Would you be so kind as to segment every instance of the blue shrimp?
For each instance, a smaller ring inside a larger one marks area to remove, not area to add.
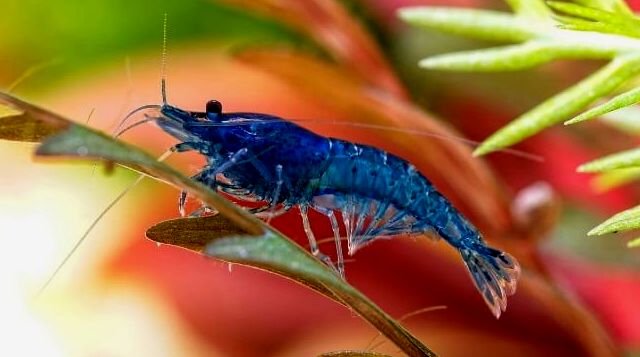
[[[197,151],[206,158],[206,165],[192,178],[240,200],[263,202],[262,206],[251,209],[252,213],[273,217],[295,207],[299,208],[312,254],[344,275],[344,265],[340,229],[336,212],[340,212],[346,233],[350,255],[378,238],[433,233],[444,239],[459,252],[469,271],[475,284],[494,316],[498,317],[506,308],[506,297],[514,293],[520,269],[516,260],[508,254],[487,245],[478,231],[413,165],[398,157],[377,148],[319,135],[276,116],[256,113],[223,113],[221,102],[212,100],[207,103],[205,112],[190,112],[167,104],[163,79],[163,105],[145,106],[138,109],[157,108],[160,114],[137,123],[153,121],[164,131],[181,142],[171,149],[176,152]],[[337,253],[337,267],[320,251],[308,218],[309,208],[319,212],[329,219],[333,230]],[[180,212],[184,215],[186,193],[182,191],[179,201]],[[210,209],[204,206],[193,215],[198,215]]]

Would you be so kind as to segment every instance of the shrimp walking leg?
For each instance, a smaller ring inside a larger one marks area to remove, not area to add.
[[[304,229],[306,234],[309,241],[311,253],[316,257],[334,269],[336,268],[333,263],[329,257],[324,254],[320,252],[313,232],[310,226],[308,215],[308,206],[304,205],[300,205],[300,210],[302,218],[303,224]]]
[[[340,230],[338,222],[334,212],[321,207],[314,206],[314,209],[321,213],[326,215],[329,219],[331,224],[334,235],[334,239],[336,247],[337,263],[337,269],[343,279],[345,277],[344,266],[344,257],[342,249]]]

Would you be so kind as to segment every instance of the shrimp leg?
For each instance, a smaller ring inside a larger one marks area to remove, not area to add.
[[[314,209],[319,212],[325,215],[329,218],[332,228],[334,234],[334,238],[336,249],[336,253],[338,261],[337,264],[337,269],[340,275],[343,279],[345,278],[344,265],[344,255],[343,255],[340,231],[339,225],[337,219],[333,210],[328,209],[314,205]]]
[[[306,234],[309,241],[311,253],[316,257],[333,269],[337,271],[333,263],[330,258],[326,255],[320,252],[316,241],[315,236],[310,226],[308,215],[308,205],[300,205],[299,208],[301,213],[303,224],[304,229]]]
[[[209,178],[213,178],[213,186],[216,187],[220,184],[215,181],[215,176],[219,173],[236,164],[241,157],[249,151],[245,148],[239,150],[230,157],[228,161],[215,168],[208,168],[191,177],[194,181],[202,182]],[[185,208],[187,196],[187,192],[183,190],[180,195],[179,202],[179,211],[181,216],[185,217]],[[172,148],[172,151],[181,152],[192,150],[194,146],[189,143],[183,143],[177,145]],[[208,207],[201,207],[201,208],[193,212],[190,216],[198,217],[212,209]],[[207,182],[203,182],[209,185],[211,184]]]

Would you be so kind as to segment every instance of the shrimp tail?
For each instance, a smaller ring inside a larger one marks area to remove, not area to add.
[[[505,311],[507,302],[507,296],[514,294],[516,290],[517,281],[520,274],[520,267],[517,261],[510,255],[482,244],[475,244],[470,247],[461,247],[460,253],[467,267],[477,288],[482,295],[486,303],[496,318],[500,317],[501,313]]]

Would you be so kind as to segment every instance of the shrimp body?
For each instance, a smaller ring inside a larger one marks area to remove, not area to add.
[[[518,262],[509,255],[486,245],[479,232],[413,165],[394,155],[373,147],[321,136],[290,122],[274,116],[252,113],[223,113],[219,102],[209,101],[206,112],[188,112],[166,104],[161,107],[161,115],[156,122],[165,131],[182,142],[174,147],[178,151],[196,150],[207,158],[207,164],[194,179],[242,200],[265,202],[263,206],[251,210],[270,217],[295,207],[299,207],[312,253],[332,266],[331,260],[320,252],[306,213],[311,208],[327,216],[333,228],[338,258],[337,270],[343,274],[343,264],[340,229],[335,212],[340,212],[348,241],[349,254],[378,238],[429,233],[442,238],[460,253],[485,301],[497,318],[506,307],[506,296],[514,293],[519,272]],[[183,213],[186,195],[182,193],[180,207]]]

